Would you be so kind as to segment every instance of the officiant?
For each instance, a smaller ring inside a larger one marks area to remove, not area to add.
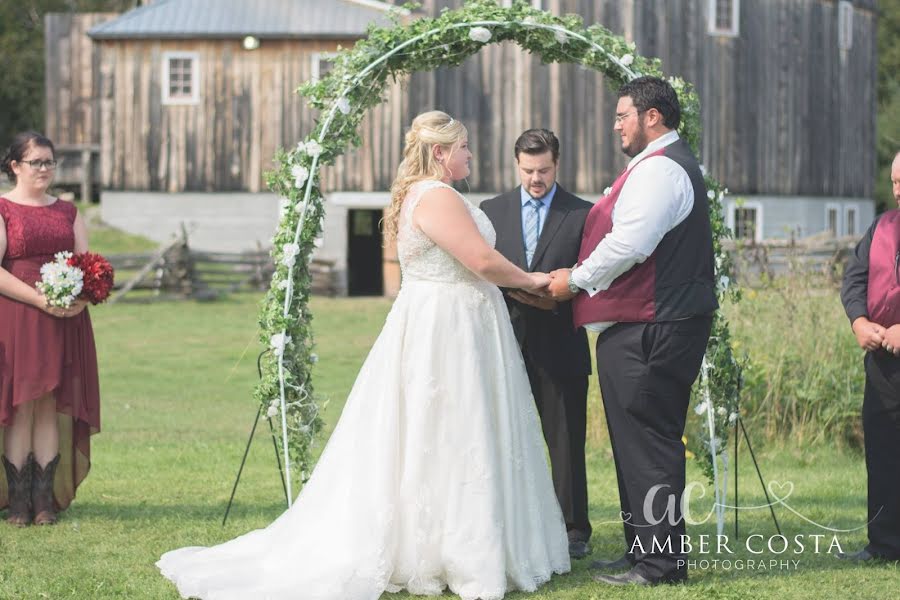
[[[522,291],[506,290],[506,299],[511,321],[523,356],[550,456],[554,486],[566,523],[569,539],[569,550],[571,558],[583,558],[590,553],[591,526],[589,520],[585,460],[586,414],[588,382],[591,371],[591,360],[585,330],[573,326],[571,303],[535,296]],[[528,129],[517,139],[514,149],[520,186],[482,203],[481,208],[491,220],[497,234],[496,250],[525,271],[546,272],[573,265],[577,260],[585,219],[592,205],[563,189],[556,180],[559,167],[559,139],[548,129]]]

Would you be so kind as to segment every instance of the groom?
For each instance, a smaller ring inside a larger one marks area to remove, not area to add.
[[[571,303],[535,296],[522,291],[508,291],[506,297],[511,321],[522,352],[550,456],[554,486],[567,526],[570,557],[580,559],[590,553],[591,526],[589,520],[585,460],[586,410],[588,383],[592,365],[585,329],[573,327]],[[491,220],[497,233],[496,249],[508,259],[526,271],[549,272],[574,263],[578,255],[585,219],[592,205],[564,190],[556,181],[559,164],[559,142],[554,133],[545,129],[530,129],[521,134],[515,144],[515,156],[521,185],[506,193],[481,203],[481,208]]]
[[[685,485],[685,450],[682,439],[692,383],[697,377],[710,333],[713,313],[717,308],[714,283],[714,259],[706,190],[697,159],[676,131],[680,121],[680,105],[675,91],[665,80],[643,76],[621,86],[614,121],[623,152],[632,159],[606,195],[595,204],[587,219],[576,269],[555,271],[549,292],[558,300],[573,298],[574,322],[598,332],[596,352],[600,385],[616,467],[625,538],[625,555],[616,561],[597,561],[595,567],[630,569],[622,575],[598,575],[594,579],[611,585],[673,583],[687,578],[680,536],[686,533],[680,502]]]

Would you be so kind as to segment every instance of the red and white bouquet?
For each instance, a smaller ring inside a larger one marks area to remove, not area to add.
[[[67,309],[78,299],[85,300],[95,305],[104,301],[109,297],[114,279],[114,271],[107,259],[100,255],[88,252],[76,254],[67,251],[56,253],[54,261],[44,264],[41,268],[42,281],[36,283],[36,287],[46,297],[48,305]]]

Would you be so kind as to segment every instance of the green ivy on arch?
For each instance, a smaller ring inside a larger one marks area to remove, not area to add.
[[[508,9],[491,0],[471,0],[460,9],[443,11],[437,18],[422,18],[403,24],[401,11],[392,11],[392,27],[369,27],[367,38],[337,55],[330,73],[320,81],[306,83],[299,90],[322,115],[313,131],[295,148],[277,153],[275,170],[267,174],[268,186],[281,197],[281,215],[272,250],[276,269],[260,313],[261,341],[272,350],[263,362],[263,376],[254,394],[268,416],[282,422],[281,444],[288,467],[288,487],[290,499],[291,469],[304,482],[312,468],[312,447],[323,424],[310,372],[316,362],[309,307],[311,280],[309,264],[321,232],[325,208],[317,177],[320,167],[331,164],[350,146],[360,146],[359,126],[367,110],[381,103],[389,79],[396,80],[414,72],[457,66],[490,43],[514,42],[546,63],[576,63],[603,74],[613,89],[640,75],[663,76],[659,59],[637,56],[635,46],[596,23],[586,28],[578,15],[558,16],[532,8],[529,2],[517,0]],[[714,421],[717,431],[725,431],[735,421],[743,364],[733,356],[727,321],[717,314],[700,384],[695,391],[701,396],[697,412]],[[729,234],[722,218],[722,201],[726,192],[709,174],[705,174],[710,201],[719,297],[739,298],[737,288],[729,285],[732,264],[721,243]],[[692,86],[678,77],[668,79],[679,95],[683,116],[678,132],[697,153],[700,136],[699,100]],[[706,438],[706,450],[696,454],[710,476],[725,441]]]

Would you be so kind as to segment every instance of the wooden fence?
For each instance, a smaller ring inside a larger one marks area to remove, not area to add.
[[[116,282],[110,303],[115,303],[128,294],[130,299],[141,300],[164,299],[189,299],[212,300],[232,293],[268,289],[274,269],[272,258],[267,251],[238,253],[202,252],[190,249],[183,237],[154,252],[111,255],[107,257],[116,271]],[[334,265],[332,261],[313,260],[310,267],[312,275],[312,290],[314,294],[334,296],[338,289]]]
[[[737,243],[729,241],[725,246],[734,261],[734,275],[741,285],[752,287],[761,287],[779,277],[802,276],[816,278],[821,285],[832,286],[840,286],[846,261],[858,242],[856,237],[835,237],[824,235],[820,235],[800,240],[773,240],[761,243]]]

